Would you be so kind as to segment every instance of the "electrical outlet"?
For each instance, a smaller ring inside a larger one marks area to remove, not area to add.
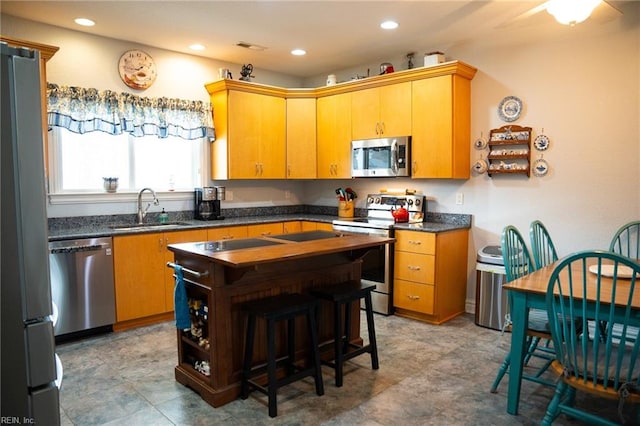
[[[285,190],[284,195],[285,199],[290,199],[291,195],[291,192],[289,190]]]
[[[456,204],[459,205],[463,205],[464,203],[464,194],[460,192],[456,194]]]
[[[225,192],[225,200],[228,201],[232,201],[233,199],[233,192],[227,189]]]

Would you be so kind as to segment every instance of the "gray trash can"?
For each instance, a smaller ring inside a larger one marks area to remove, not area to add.
[[[509,311],[507,292],[502,286],[506,283],[506,276],[502,254],[500,246],[490,245],[484,247],[478,251],[476,269],[477,278],[476,289],[476,298],[475,323],[480,326],[498,330],[502,330],[505,320],[505,316]]]

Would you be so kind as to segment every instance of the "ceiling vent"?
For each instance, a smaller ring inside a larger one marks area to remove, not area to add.
[[[240,41],[235,45],[237,46],[245,48],[252,50],[259,51],[263,51],[267,49],[266,47],[261,46],[254,44]]]

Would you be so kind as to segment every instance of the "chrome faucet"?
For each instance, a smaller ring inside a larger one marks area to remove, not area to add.
[[[153,189],[147,187],[142,189],[138,194],[137,203],[138,211],[137,209],[138,224],[143,224],[143,221],[146,215],[148,210],[152,203],[150,202],[143,211],[142,204],[142,196],[143,192],[148,191],[153,195],[153,205],[159,205],[159,201]]]

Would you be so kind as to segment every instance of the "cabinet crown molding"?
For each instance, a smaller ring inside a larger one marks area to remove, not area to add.
[[[437,65],[412,69],[345,82],[330,86],[324,86],[316,88],[284,88],[256,83],[237,80],[223,79],[206,84],[205,87],[210,95],[214,93],[226,90],[234,90],[286,98],[316,98],[394,84],[403,82],[419,80],[438,76],[455,74],[469,80],[473,79],[477,71],[475,67],[460,61],[449,61]]]

